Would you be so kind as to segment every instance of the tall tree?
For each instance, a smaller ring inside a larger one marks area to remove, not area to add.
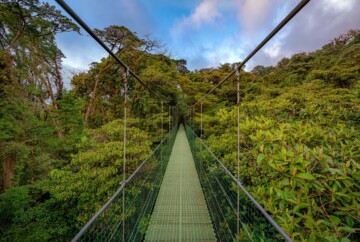
[[[55,40],[55,34],[63,32],[74,31],[79,31],[78,27],[70,20],[53,7],[47,3],[41,3],[37,0],[18,0],[14,1],[6,0],[0,4],[0,44],[2,52],[4,56],[4,63],[7,69],[15,68],[17,71],[9,78],[12,84],[16,84],[28,95],[40,102],[43,108],[52,119],[57,131],[59,138],[64,135],[59,117],[55,114],[59,109],[59,104],[55,101],[61,99],[63,88],[63,82],[61,76],[61,59],[64,55],[57,46]],[[50,107],[48,104],[48,99],[50,102]],[[36,90],[36,95],[33,91]]]

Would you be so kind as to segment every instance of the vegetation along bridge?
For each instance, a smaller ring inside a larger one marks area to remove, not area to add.
[[[63,0],[56,0],[124,69],[124,115],[123,180],[119,189],[91,219],[74,238],[73,241],[204,241],[232,241],[236,240],[247,241],[291,241],[291,239],[244,187],[240,175],[240,121],[239,109],[240,99],[239,88],[241,68],[284,26],[310,1],[302,0],[265,39],[233,70],[211,90],[203,97],[191,106],[180,103],[175,106],[171,106],[165,102],[121,60],[98,37],[77,15]],[[130,176],[126,177],[127,145],[127,115],[128,81],[130,77],[136,80],[158,99],[161,104],[161,122],[163,127],[164,105],[169,108],[170,122],[168,135],[162,134],[163,139],[151,153]],[[237,117],[238,121],[237,134],[237,174],[232,174],[223,163],[213,153],[202,140],[203,131],[202,122],[203,104],[207,96],[235,74],[237,82]],[[200,127],[195,127],[195,119],[199,119]],[[195,109],[201,110],[195,116]]]

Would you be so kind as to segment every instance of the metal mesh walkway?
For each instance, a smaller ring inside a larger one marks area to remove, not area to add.
[[[215,236],[202,190],[189,145],[183,125],[180,125],[179,129],[164,177],[150,222],[144,241],[215,241]]]

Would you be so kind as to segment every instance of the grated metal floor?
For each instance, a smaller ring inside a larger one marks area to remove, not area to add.
[[[190,148],[183,125],[180,125],[175,142],[159,193],[155,206],[145,238],[145,241],[216,241],[213,229],[206,204],[198,176],[192,156]]]

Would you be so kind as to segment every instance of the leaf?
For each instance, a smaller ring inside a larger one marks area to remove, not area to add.
[[[355,233],[357,231],[355,229],[348,227],[340,227],[340,230],[351,233]]]
[[[262,153],[260,153],[257,158],[257,163],[260,164],[261,162],[265,157],[266,156]]]
[[[354,221],[351,217],[347,216],[346,216],[345,220],[346,218],[346,223],[349,227],[353,227],[354,225]]]
[[[298,178],[312,180],[316,179],[314,176],[308,173],[300,173],[295,176]]]
[[[350,242],[352,241],[345,237],[341,239],[340,242]]]
[[[338,242],[338,239],[334,236],[329,236],[325,238],[327,239],[326,240],[330,242]]]
[[[339,217],[332,215],[330,215],[331,220],[337,225],[341,222],[341,219]]]
[[[335,195],[336,195],[344,197],[351,198],[350,196],[340,192],[336,192]]]

